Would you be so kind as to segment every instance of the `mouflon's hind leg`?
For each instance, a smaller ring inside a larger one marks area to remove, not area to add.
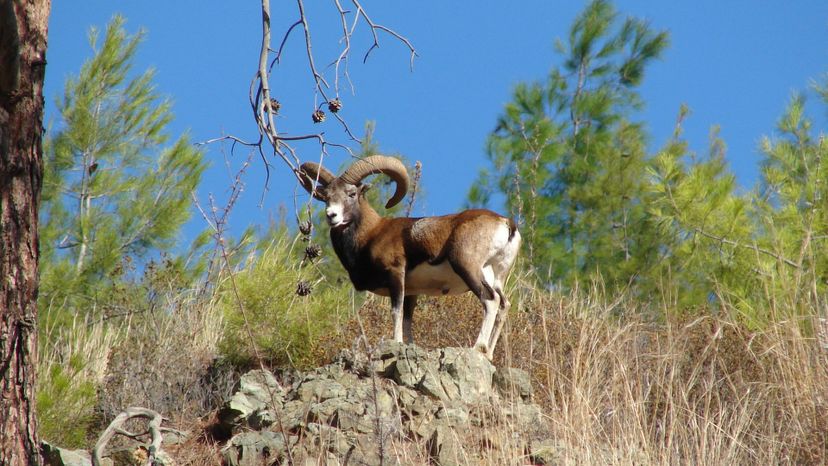
[[[402,324],[403,330],[403,341],[410,344],[414,342],[413,337],[413,332],[412,328],[413,322],[413,316],[417,303],[417,295],[404,296],[403,309],[403,320]]]
[[[494,288],[500,299],[500,304],[497,315],[495,327],[490,339],[487,357],[492,361],[495,348],[497,344],[504,324],[507,318],[511,304],[505,296],[501,287],[499,286]]]
[[[484,314],[480,332],[475,343],[474,348],[488,357],[490,353],[489,348],[489,344],[499,307],[499,297],[494,288],[494,276],[492,268],[488,266],[482,267],[465,267],[461,264],[451,264],[455,271],[464,281],[470,290],[477,296],[484,308]]]

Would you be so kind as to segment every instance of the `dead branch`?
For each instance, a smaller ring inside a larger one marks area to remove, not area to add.
[[[410,218],[413,208],[419,189],[420,182],[422,174],[422,164],[420,161],[416,161],[411,192],[406,208],[405,216]]]
[[[151,441],[147,446],[148,456],[146,465],[151,466],[154,462],[157,455],[161,450],[161,446],[163,438],[161,425],[164,419],[158,412],[150,409],[139,407],[130,407],[118,415],[110,424],[101,435],[94,448],[92,454],[92,462],[93,466],[102,466],[103,451],[115,435],[122,435],[137,440],[144,434],[133,434],[123,429],[123,425],[129,420],[135,418],[142,418],[148,420],[148,426],[146,434],[149,434]]]
[[[374,21],[358,0],[349,0],[354,7],[353,11],[344,8],[341,0],[334,0],[334,6],[340,17],[342,32],[342,49],[332,64],[334,76],[332,89],[323,70],[317,67],[309,19],[306,14],[304,0],[296,0],[296,18],[282,35],[277,49],[271,46],[272,34],[270,0],[262,0],[262,36],[257,69],[250,84],[249,100],[259,136],[255,141],[230,135],[211,139],[200,144],[229,140],[233,143],[256,148],[265,164],[266,176],[265,190],[267,190],[271,167],[270,158],[271,154],[282,161],[295,176],[299,178],[298,167],[302,164],[292,144],[308,141],[316,141],[320,149],[320,162],[327,156],[329,147],[340,148],[350,155],[355,156],[350,144],[360,144],[361,140],[354,134],[339,110],[341,108],[339,78],[344,75],[353,90],[348,69],[349,58],[352,51],[352,40],[361,18],[370,31],[373,40],[364,57],[363,62],[380,45],[379,34],[384,33],[403,43],[410,51],[410,67],[418,53],[408,39],[391,29]],[[276,117],[278,106],[269,83],[271,73],[276,65],[280,64],[291,48],[286,45],[292,33],[300,29],[304,40],[305,62],[314,84],[314,92],[324,101],[317,105],[316,110],[321,112],[322,107],[336,101],[336,107],[330,113],[339,124],[350,143],[345,144],[328,141],[322,131],[310,134],[292,135],[277,129]]]

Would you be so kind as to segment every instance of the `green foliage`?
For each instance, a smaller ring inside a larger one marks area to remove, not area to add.
[[[318,267],[310,260],[301,261],[304,244],[285,230],[274,232],[255,256],[252,255],[245,269],[225,279],[220,290],[220,304],[225,318],[226,328],[220,347],[222,353],[236,365],[247,366],[257,362],[257,357],[270,364],[300,368],[309,367],[318,362],[321,337],[335,331],[340,322],[348,315],[352,305],[351,284],[346,281],[327,280]],[[309,285],[311,293],[301,297],[298,288],[300,282]]]
[[[94,414],[93,410],[96,399],[96,385],[91,381],[83,377],[81,363],[77,357],[66,366],[54,364],[48,367],[48,373],[45,377],[49,382],[44,389],[38,390],[37,397],[37,403],[39,426],[39,434],[46,439],[67,448],[79,448],[84,447],[94,421]]]
[[[809,314],[821,305],[828,275],[828,255],[824,243],[828,236],[828,214],[824,200],[826,161],[828,154],[823,135],[813,136],[813,121],[806,116],[804,96],[794,97],[778,124],[777,135],[762,139],[761,183],[751,192],[738,193],[734,177],[724,161],[724,144],[714,133],[709,156],[701,160],[687,160],[686,144],[676,139],[655,157],[651,170],[653,196],[650,200],[651,213],[670,240],[659,247],[665,253],[662,268],[669,267],[679,302],[684,304],[699,303],[714,296],[717,301],[731,303],[742,319],[752,326],[763,326],[770,322]]]
[[[735,178],[726,164],[724,146],[715,128],[712,133],[709,154],[703,159],[689,158],[687,142],[680,139],[681,127],[677,126],[674,139],[654,157],[649,169],[651,196],[647,200],[648,211],[660,229],[659,258],[652,276],[671,277],[663,283],[662,292],[669,294],[679,308],[702,305],[714,297],[723,298],[726,291],[741,287],[748,289],[755,285],[743,272],[749,268],[734,241],[742,242],[752,234],[747,201],[737,194]],[[679,120],[683,120],[688,110],[683,107]]]
[[[667,44],[667,33],[654,31],[642,21],[632,18],[621,20],[609,2],[593,1],[578,17],[571,28],[567,43],[559,42],[556,47],[563,56],[562,64],[553,69],[545,83],[518,84],[487,144],[492,169],[481,172],[479,185],[469,193],[470,205],[484,205],[490,201],[494,192],[505,194],[509,211],[520,218],[529,262],[545,282],[567,286],[599,276],[613,288],[625,287],[655,258],[651,245],[656,233],[647,218],[642,199],[645,193],[646,139],[642,125],[631,121],[632,112],[641,106],[636,87],[642,82],[645,65],[659,56]]]
[[[172,119],[171,104],[154,90],[152,70],[133,77],[132,63],[143,34],[131,36],[124,31],[124,19],[116,16],[107,28],[101,43],[96,29],[89,34],[94,56],[84,63],[78,76],[67,80],[63,96],[56,104],[59,114],[56,130],[46,138],[40,232],[40,341],[39,382],[37,398],[41,435],[63,446],[81,447],[96,420],[97,394],[101,388],[111,348],[129,327],[131,315],[176,311],[176,302],[203,276],[205,264],[202,252],[208,238],[201,234],[182,255],[171,254],[180,229],[190,216],[190,192],[196,188],[205,167],[202,155],[192,147],[185,136],[171,142],[165,127]]]
[[[761,183],[753,191],[741,192],[725,160],[726,145],[713,128],[708,153],[700,158],[690,151],[680,128],[689,111],[682,106],[673,138],[653,156],[646,153],[647,138],[644,125],[633,120],[634,113],[643,105],[637,91],[648,63],[659,56],[667,44],[667,35],[636,19],[621,20],[609,2],[593,0],[575,20],[566,41],[556,43],[563,59],[544,82],[517,85],[487,144],[491,167],[480,172],[479,183],[468,193],[471,205],[486,205],[498,194],[504,196],[509,210],[520,219],[529,264],[541,282],[565,288],[598,279],[610,293],[622,291],[663,305],[668,311],[716,308],[735,312],[750,326],[762,326],[776,319],[804,315],[821,306],[828,277],[828,217],[825,200],[826,147],[824,134],[815,135],[813,121],[806,116],[804,96],[795,96],[779,123],[777,134],[762,141]],[[828,86],[814,85],[823,102],[828,101]]]
[[[41,283],[40,300],[43,310],[54,306],[92,312],[104,292],[120,279],[126,263],[138,268],[159,251],[169,251],[174,245],[177,233],[190,216],[190,192],[197,186],[205,166],[202,155],[182,136],[170,144],[165,128],[172,118],[170,101],[160,97],[152,84],[154,72],[149,70],[136,77],[131,77],[132,63],[143,33],[131,36],[123,30],[124,19],[116,15],[105,31],[102,45],[98,43],[98,32],[93,29],[89,37],[95,55],[83,65],[78,76],[67,80],[63,98],[57,102],[60,117],[58,129],[46,142],[41,230]]]
[[[86,319],[74,319],[69,325],[55,326],[41,325],[42,336],[37,369],[39,375],[36,397],[39,434],[46,440],[67,448],[86,448],[90,436],[94,435],[97,418],[95,408],[97,401],[97,391],[104,375],[111,350],[123,334],[119,331],[108,327],[103,322]]]

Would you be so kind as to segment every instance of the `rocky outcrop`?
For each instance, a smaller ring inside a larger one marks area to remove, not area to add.
[[[52,466],[92,466],[90,453],[84,450],[69,450],[52,445],[46,442],[42,442],[41,448],[45,464]]]
[[[258,370],[243,375],[238,389],[219,412],[219,430],[230,437],[222,451],[226,464],[236,466],[289,463],[366,465],[381,464],[478,464],[483,458],[503,457],[504,463],[523,463],[530,453],[532,442],[548,437],[539,407],[532,402],[532,390],[528,374],[516,369],[496,369],[483,355],[471,349],[451,348],[432,350],[390,342],[369,353],[343,352],[333,364],[297,375],[291,383],[281,386],[270,372]]]

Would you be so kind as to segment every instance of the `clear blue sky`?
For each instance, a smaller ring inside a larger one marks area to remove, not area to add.
[[[553,50],[554,39],[565,37],[572,20],[586,2],[529,0],[520,2],[364,1],[374,20],[409,37],[420,55],[411,73],[406,49],[392,38],[381,35],[381,46],[363,66],[360,59],[371,42],[364,28],[354,41],[355,52],[350,68],[356,94],[344,93],[343,117],[360,132],[366,120],[376,121],[376,139],[385,153],[401,153],[424,164],[423,183],[428,195],[420,200],[414,214],[443,214],[459,208],[480,167],[486,165],[485,141],[516,82],[543,79],[558,59]],[[693,110],[684,131],[694,150],[704,152],[711,125],[720,125],[729,160],[742,186],[749,187],[756,181],[759,138],[772,132],[791,95],[828,71],[828,0],[772,1],[616,1],[620,14],[646,18],[654,28],[670,30],[671,45],[662,58],[647,70],[642,92],[646,107],[640,116],[650,129],[653,150],[669,138],[680,104],[685,103]],[[142,27],[148,34],[137,59],[137,68],[155,67],[158,90],[174,99],[173,135],[188,131],[195,142],[231,133],[248,140],[256,134],[247,95],[257,64],[260,36],[260,4],[256,1],[156,1],[86,0],[53,2],[46,78],[47,118],[54,115],[54,100],[62,91],[65,78],[76,73],[91,53],[86,36],[91,25],[103,29],[115,12],[125,15],[130,33]],[[278,126],[296,134],[320,129],[310,124],[314,96],[299,35],[292,35],[283,65],[275,70],[271,84],[286,116]],[[264,170],[256,158],[246,176],[247,188],[233,217],[235,231],[254,223],[264,224],[282,203],[291,211],[297,185],[278,162],[262,206]],[[317,60],[324,67],[338,52],[339,28],[332,2],[307,1]],[[198,194],[203,200],[209,192],[223,198],[231,181],[219,146],[207,150],[212,166]],[[277,38],[296,19],[295,2],[273,0],[273,25]],[[347,143],[347,138],[333,121],[324,124],[328,140]],[[317,144],[297,144],[301,158],[312,160],[320,156]],[[343,152],[332,152],[334,168],[347,158]],[[236,167],[248,156],[243,148],[232,159]],[[826,109],[815,105],[811,111],[824,118]]]

